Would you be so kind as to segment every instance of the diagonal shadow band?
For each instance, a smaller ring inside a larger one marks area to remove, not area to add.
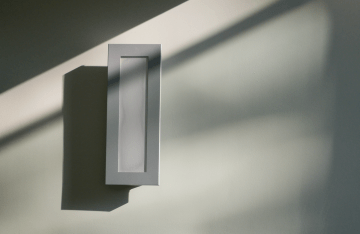
[[[143,0],[107,0],[103,1],[95,0],[90,2],[85,0],[69,1],[71,0],[55,1],[38,0],[33,2],[4,0],[0,2],[0,16],[1,28],[0,51],[3,56],[0,57],[0,93],[5,91],[86,51],[120,34],[185,2],[187,0],[155,0],[151,1]]]
[[[303,5],[313,0],[282,0],[273,4],[242,21],[230,27],[207,39],[186,49],[162,62],[162,69],[164,74],[179,65],[191,58],[196,56],[217,45],[235,36],[245,32],[269,20]],[[21,136],[38,128],[50,121],[59,119],[62,115],[61,110],[60,110],[26,127],[15,132],[0,138],[0,148]]]
[[[245,32],[257,26],[278,16],[294,9],[303,5],[313,0],[281,0],[277,2],[260,11],[240,22],[199,43],[192,46],[169,58],[163,62],[163,72],[165,73],[170,70],[186,61],[191,58],[202,53],[211,48],[235,36]]]
[[[62,118],[62,111],[60,110],[55,112],[54,112],[44,118],[34,122],[28,125],[27,126],[7,135],[0,137],[0,149],[14,141],[44,126],[54,121],[59,120]]]

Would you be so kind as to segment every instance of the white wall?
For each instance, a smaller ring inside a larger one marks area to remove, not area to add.
[[[222,30],[245,21],[255,13],[260,12],[276,2],[271,0],[263,1],[204,1],[198,0],[185,3],[106,42],[0,95],[1,119],[0,134],[5,135],[61,109],[62,101],[62,75],[82,65],[95,66],[107,66],[107,43],[162,43],[164,61],[205,40],[219,34],[220,42],[201,53],[194,53],[184,62],[164,70],[162,79],[161,166],[161,183],[160,187],[144,186],[131,190],[129,203],[111,212],[75,211],[61,211],[63,125],[60,119],[52,122],[3,146],[0,151],[0,233],[250,233],[318,233],[323,229],[322,196],[330,163],[332,146],[332,130],[331,126],[334,95],[334,85],[325,75],[331,24],[327,9],[323,1],[310,1],[266,20],[246,30],[234,33],[229,37],[221,34]]]

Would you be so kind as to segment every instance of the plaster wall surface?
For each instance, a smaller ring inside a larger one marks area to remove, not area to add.
[[[326,212],[327,188],[332,169],[336,96],[336,80],[328,65],[333,36],[331,9],[326,1],[207,1],[198,0],[186,2],[20,84],[0,95],[1,120],[0,133],[3,140],[0,151],[0,233],[215,233],[278,234],[323,233],[327,225]],[[61,115],[64,74],[80,66],[107,66],[107,45],[111,44],[130,43],[163,44],[163,67],[161,93],[161,151],[160,186],[143,186],[131,190],[128,203],[111,212],[79,211],[61,210],[63,147],[63,123]],[[7,142],[6,137],[52,114],[57,117]]]

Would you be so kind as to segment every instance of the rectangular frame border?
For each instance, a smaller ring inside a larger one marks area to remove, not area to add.
[[[160,92],[161,70],[161,44],[109,44],[108,49],[108,79],[107,102],[107,123],[106,146],[106,185],[159,185],[160,129]],[[147,118],[146,119],[146,137],[145,172],[118,172],[118,141],[119,119],[119,98],[120,70],[120,57],[148,57],[148,67],[146,107]]]

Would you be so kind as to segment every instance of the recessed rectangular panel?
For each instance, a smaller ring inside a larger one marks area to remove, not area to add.
[[[119,122],[118,151],[119,155],[118,162],[118,172],[145,172],[145,162],[146,146],[145,142],[146,136],[146,124],[145,120],[146,114],[147,67],[147,58],[131,57],[124,58],[120,58],[120,77],[121,77],[119,85]]]
[[[161,65],[161,45],[157,44],[143,45],[145,44],[109,44],[108,71],[107,110],[106,155],[106,184],[113,185],[159,185],[160,126],[160,87]]]

